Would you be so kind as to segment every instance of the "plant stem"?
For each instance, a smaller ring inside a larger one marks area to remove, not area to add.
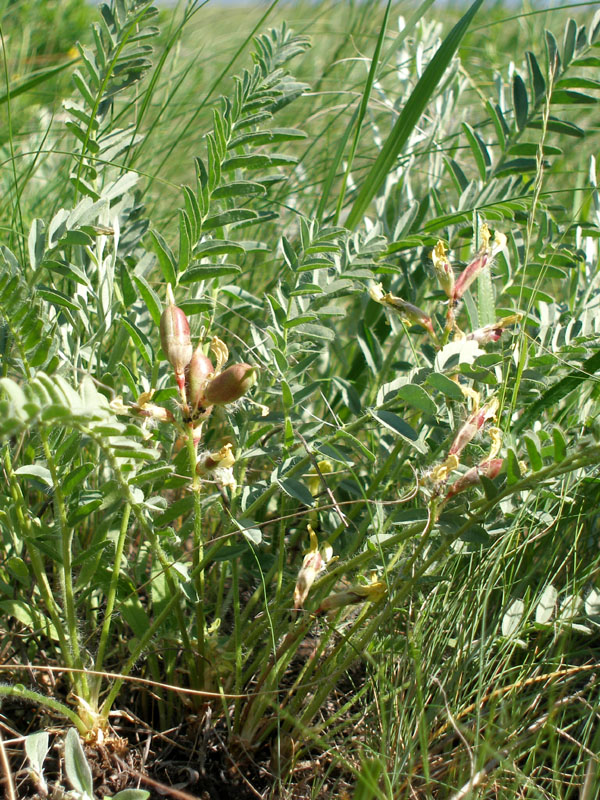
[[[40,427],[40,436],[53,485],[56,511],[55,520],[59,529],[61,548],[62,563],[59,568],[69,644],[73,657],[73,666],[78,669],[83,669],[77,624],[73,585],[72,550],[74,531],[68,524],[65,503],[53,456],[50,449],[46,431]],[[86,675],[82,672],[74,676],[73,680],[78,694],[85,700],[89,700],[89,688]]]
[[[94,669],[98,672],[102,672],[105,652],[108,643],[113,611],[119,578],[124,547],[127,533],[131,509],[130,503],[126,503],[123,512],[119,536],[116,547],[112,575],[106,601],[106,607]],[[99,675],[94,681],[93,696],[93,707],[96,708],[102,679]]]
[[[25,502],[10,460],[9,448],[5,447],[4,464],[15,508],[21,535],[25,543],[40,593],[56,630],[62,655],[68,668],[74,666],[71,650],[65,634],[63,621],[60,614],[60,610],[56,604],[46,573],[43,561],[35,544],[35,534],[32,529],[31,522],[25,511]]]
[[[194,428],[190,425],[188,429],[187,444],[192,480],[192,490],[194,501],[193,557],[193,566],[196,577],[195,583],[197,595],[196,605],[197,649],[196,662],[197,674],[200,686],[204,686],[204,672],[206,656],[205,651],[205,618],[204,611],[205,577],[204,570],[201,566],[204,555],[204,549],[202,535],[202,521],[201,482],[197,472],[197,450],[194,441]]]
[[[20,699],[28,700],[33,703],[44,706],[60,714],[71,721],[83,737],[89,733],[89,729],[76,713],[71,709],[57,700],[29,689],[20,684],[12,686],[0,685],[0,697],[16,697]]]
[[[136,500],[111,448],[106,446],[105,442],[90,429],[82,427],[81,430],[98,444],[101,449],[106,455],[115,476],[120,486],[124,500],[131,508],[138,524],[150,543],[153,551],[160,563],[164,573],[170,595],[177,602],[169,603],[168,607],[173,609],[176,616],[184,650],[190,672],[191,685],[197,689],[197,679],[194,660],[191,656],[192,648],[180,601],[183,596],[179,581],[173,578],[171,566],[160,544],[157,534],[144,515],[142,505]]]

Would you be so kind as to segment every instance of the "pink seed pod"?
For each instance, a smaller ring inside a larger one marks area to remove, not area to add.
[[[188,400],[193,410],[196,410],[204,405],[204,390],[211,375],[214,375],[215,369],[210,359],[203,352],[201,345],[198,345],[191,358],[186,371],[186,384]]]
[[[446,500],[461,492],[480,483],[480,476],[483,475],[491,479],[495,478],[500,473],[503,463],[503,458],[495,458],[482,462],[478,465],[470,469],[461,477],[456,480],[450,487],[446,495]]]
[[[183,310],[170,303],[163,312],[160,321],[160,336],[162,349],[167,359],[174,369],[177,375],[183,375],[184,370],[192,358],[193,349],[191,341],[189,323]]]
[[[231,365],[217,376],[208,382],[204,391],[204,400],[206,404],[224,405],[234,402],[243,396],[256,382],[256,369],[250,365],[245,363]]]

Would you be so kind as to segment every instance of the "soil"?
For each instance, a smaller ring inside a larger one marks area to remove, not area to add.
[[[212,719],[210,709],[201,718],[195,713],[182,714],[183,720],[163,731],[156,730],[137,714],[145,708],[150,719],[154,717],[159,698],[142,696],[133,690],[121,709],[110,716],[111,728],[96,741],[85,745],[86,756],[92,771],[96,798],[108,798],[125,789],[145,789],[153,800],[318,800],[343,799],[352,797],[352,776],[336,764],[335,748],[325,753],[304,747],[292,770],[279,770],[285,777],[278,777],[274,768],[276,751],[287,748],[282,742],[272,741],[255,752],[249,752],[229,736],[222,718]],[[61,800],[70,787],[64,772],[64,737],[66,728],[29,704],[6,698],[0,710],[0,732],[8,760],[17,800]],[[24,735],[45,729],[50,734],[50,750],[44,764],[44,775],[50,792],[46,795],[31,777],[24,753]],[[330,715],[344,703],[363,675],[357,674],[343,681],[327,704],[323,714]],[[53,697],[60,697],[61,685],[59,681],[46,688]],[[9,682],[25,682],[22,672],[8,678]],[[0,784],[7,773],[0,757]],[[35,690],[42,688],[36,680]]]

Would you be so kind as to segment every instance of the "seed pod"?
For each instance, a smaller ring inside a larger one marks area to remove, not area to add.
[[[191,360],[186,371],[186,384],[188,400],[193,410],[195,410],[203,405],[204,392],[209,376],[214,374],[215,370],[210,358],[203,353],[201,345],[198,345],[192,356]]]
[[[163,312],[160,321],[160,335],[162,348],[168,361],[175,370],[176,374],[182,374],[192,357],[193,350],[191,342],[189,324],[185,312],[174,305],[172,292],[169,287],[168,294],[169,304]]]
[[[222,405],[232,403],[244,395],[256,383],[256,369],[248,364],[243,363],[230,366],[220,374],[208,382],[204,391],[204,401],[208,404]]]

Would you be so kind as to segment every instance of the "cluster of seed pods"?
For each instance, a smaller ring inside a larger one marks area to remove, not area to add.
[[[167,286],[167,304],[160,319],[160,335],[163,352],[173,368],[182,402],[182,407],[185,421],[196,422],[209,416],[214,406],[226,405],[234,402],[246,394],[256,381],[256,368],[246,363],[238,363],[222,369],[229,356],[228,349],[224,342],[215,337],[211,343],[211,350],[215,357],[215,365],[204,352],[200,343],[194,351],[191,339],[189,322],[183,310],[175,305],[171,287]]]

